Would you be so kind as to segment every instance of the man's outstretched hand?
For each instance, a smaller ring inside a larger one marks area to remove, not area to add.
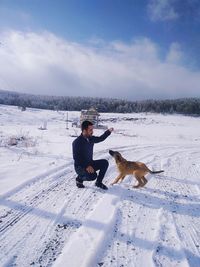
[[[90,173],[94,173],[94,170],[92,166],[88,166],[86,169],[87,172]]]
[[[114,130],[114,128],[109,128],[108,130],[112,133]]]

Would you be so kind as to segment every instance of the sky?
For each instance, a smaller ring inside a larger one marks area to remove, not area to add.
[[[55,0],[0,0],[0,89],[35,94],[73,96],[106,97],[119,98],[131,100],[158,99],[190,97],[200,97],[200,0],[194,0]]]

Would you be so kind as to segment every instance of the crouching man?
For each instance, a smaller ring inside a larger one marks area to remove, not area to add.
[[[98,143],[103,141],[110,135],[113,130],[113,127],[104,132],[104,134],[98,137],[93,135],[93,124],[89,121],[83,121],[81,128],[82,131],[81,135],[74,140],[72,145],[75,171],[78,175],[76,179],[76,184],[78,188],[84,188],[83,181],[92,181],[96,179],[95,185],[100,188],[105,190],[109,189],[102,182],[103,179],[108,167],[108,161],[105,159],[93,160],[93,149],[94,143]],[[98,175],[96,171],[99,171]]]

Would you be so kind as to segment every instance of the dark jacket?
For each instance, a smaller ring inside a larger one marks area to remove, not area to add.
[[[73,141],[72,146],[73,151],[74,165],[76,166],[80,166],[84,168],[88,167],[92,162],[93,160],[93,149],[94,143],[98,143],[103,141],[112,133],[108,130],[98,137],[96,136],[92,136],[88,138],[85,138],[82,134]]]

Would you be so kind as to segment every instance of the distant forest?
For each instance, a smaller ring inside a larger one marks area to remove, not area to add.
[[[155,100],[133,101],[105,98],[78,97],[51,96],[35,95],[0,90],[0,104],[18,106],[24,109],[29,108],[36,108],[43,109],[58,110],[79,111],[83,109],[88,109],[91,107],[95,107],[99,112],[128,113],[137,112],[135,113],[144,112],[165,113],[169,113],[171,114],[176,113],[190,115],[200,115],[200,98],[187,98],[172,100]]]

